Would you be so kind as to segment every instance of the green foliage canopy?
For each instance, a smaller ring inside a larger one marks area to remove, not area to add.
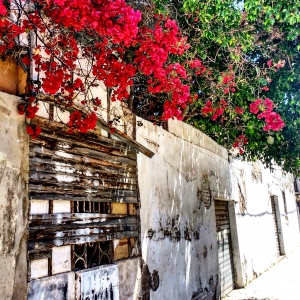
[[[183,64],[192,59],[200,59],[207,69],[207,73],[193,78],[193,92],[199,95],[198,100],[186,108],[184,121],[191,124],[204,132],[226,148],[231,149],[238,136],[245,135],[248,139],[248,143],[243,146],[245,151],[242,157],[252,160],[259,159],[270,167],[275,162],[285,170],[300,176],[300,53],[300,2],[296,0],[285,1],[253,0],[238,1],[228,0],[185,0],[179,1],[173,0],[154,0],[156,12],[167,14],[176,19],[184,35],[188,36],[188,41],[191,47],[183,56],[173,58]],[[276,110],[281,116],[285,123],[285,127],[280,131],[263,131],[263,121],[249,111],[249,105],[257,99],[269,98],[274,102]],[[232,110],[227,109],[222,117],[214,120],[208,115],[204,115],[202,110],[208,101],[217,104],[221,99],[225,99],[233,107],[243,108],[244,114],[239,114]],[[235,91],[224,94],[222,80],[228,73],[233,74],[235,83]]]

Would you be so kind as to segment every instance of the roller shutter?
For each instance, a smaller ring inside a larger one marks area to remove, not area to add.
[[[228,208],[228,202],[224,201],[215,201],[216,226],[217,230],[218,255],[219,262],[220,274],[221,293],[222,297],[229,293],[235,287],[234,282],[234,275],[233,260],[231,240],[230,226]]]

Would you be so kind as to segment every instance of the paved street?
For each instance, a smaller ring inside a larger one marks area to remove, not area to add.
[[[248,285],[246,288],[241,289],[232,291],[224,300],[300,300],[300,247],[292,253],[286,258],[281,261]]]

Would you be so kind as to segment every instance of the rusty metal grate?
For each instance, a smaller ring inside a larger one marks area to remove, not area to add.
[[[72,201],[72,212],[75,213],[99,213],[110,214],[111,212],[111,207],[110,203],[103,202],[83,201]]]
[[[104,242],[98,242],[81,244],[73,245],[72,248],[72,270],[76,270],[75,271],[83,269],[91,268],[102,265],[110,264],[112,261],[112,245],[111,241],[106,241]]]

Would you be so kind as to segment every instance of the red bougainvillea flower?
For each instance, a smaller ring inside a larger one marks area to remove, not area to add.
[[[267,66],[270,67],[272,66],[272,60],[268,60],[267,62]]]
[[[0,15],[5,15],[7,13],[7,9],[6,9],[5,5],[2,5],[4,4],[0,2]]]
[[[84,133],[85,133],[89,130],[94,130],[95,127],[97,122],[97,117],[95,113],[91,113],[87,115],[84,117],[82,113],[79,111],[75,111],[70,114],[68,125],[69,127],[69,133],[71,133],[74,131],[78,131]]]
[[[242,155],[245,151],[243,147],[244,145],[248,144],[248,138],[244,135],[240,135],[240,136],[236,138],[236,140],[233,144],[233,148],[234,148],[238,149],[240,154]]]
[[[231,83],[234,79],[234,76],[233,75],[229,75],[227,74],[223,76],[222,80],[222,84],[226,85],[227,84]]]
[[[235,110],[236,113],[239,114],[243,114],[244,113],[244,109],[239,107],[236,107]]]
[[[196,59],[194,60],[190,62],[189,61],[189,65],[191,68],[196,70],[196,75],[201,75],[205,73],[207,69],[206,68],[199,59]]]
[[[257,114],[260,110],[260,106],[263,102],[263,100],[259,99],[256,100],[252,103],[250,105],[250,112],[254,114]]]
[[[40,134],[42,130],[41,129],[39,126],[27,126],[27,129],[26,130],[29,136],[30,135],[33,139],[35,138]]]
[[[225,88],[224,90],[224,94],[228,94],[230,90],[228,89],[230,88]]]
[[[263,89],[261,90],[265,91],[269,91],[269,88],[266,86],[265,86],[261,88]]]
[[[281,130],[284,126],[285,125],[279,114],[275,113],[276,112],[272,112],[267,115],[265,120],[266,124],[263,128],[263,130],[267,131],[270,130],[277,131]]]

